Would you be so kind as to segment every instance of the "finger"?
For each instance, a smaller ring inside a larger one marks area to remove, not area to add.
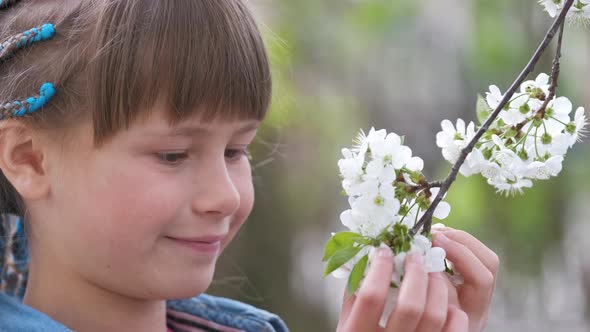
[[[448,304],[453,305],[460,306],[457,287],[453,284],[450,278],[450,275],[446,273],[443,273],[445,283],[447,287],[448,293]]]
[[[379,320],[385,304],[389,289],[393,272],[393,254],[389,248],[380,248],[377,254],[371,263],[369,270],[357,294],[351,309],[351,313],[345,324],[347,330],[352,331],[374,331],[378,325]]]
[[[447,230],[449,231],[444,231],[444,235],[450,239],[462,244],[474,253],[477,258],[494,274],[496,274],[498,270],[499,266],[499,258],[497,254],[472,235],[464,231],[458,230]]]
[[[339,330],[341,326],[343,326],[347,320],[349,316],[353,306],[356,296],[353,294],[349,294],[348,290],[345,289],[339,320],[337,330]]]
[[[448,308],[448,295],[449,293],[446,278],[442,273],[430,273],[429,276],[426,306],[420,322],[417,329],[418,332],[434,332],[441,331],[445,324]]]
[[[414,254],[411,254],[406,257],[404,278],[401,284],[397,305],[388,322],[386,331],[393,332],[401,332],[414,331],[418,325],[426,304],[428,283],[428,276],[425,269],[423,256]]]
[[[474,287],[487,290],[493,289],[495,282],[495,276],[472,251],[462,244],[450,239],[442,232],[434,234],[434,244],[444,249],[448,259],[452,261],[454,265],[464,278],[467,284],[469,284]]]
[[[492,298],[496,285],[496,280],[499,269],[500,260],[497,254],[472,235],[464,231],[449,229],[449,231],[445,231],[444,235],[453,240],[462,244],[473,252],[492,273],[494,280],[494,284],[490,292],[488,304],[491,303]],[[483,321],[487,321],[489,316],[490,309],[489,306],[483,316]],[[472,320],[470,323],[474,323]]]
[[[443,329],[443,332],[468,332],[469,328],[469,322],[467,314],[454,306],[450,306],[448,312],[446,323]]]

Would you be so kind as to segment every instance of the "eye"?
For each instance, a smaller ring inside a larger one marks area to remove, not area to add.
[[[157,153],[157,157],[159,161],[165,164],[170,165],[177,165],[183,161],[188,158],[188,153],[184,152],[160,152],[162,153]]]
[[[243,156],[249,157],[249,153],[247,149],[248,148],[242,148],[240,149],[226,149],[225,152],[225,158],[229,160],[230,161],[236,161],[240,160]]]

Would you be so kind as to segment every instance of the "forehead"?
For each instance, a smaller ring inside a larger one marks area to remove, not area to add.
[[[203,115],[205,112],[197,112],[179,119],[170,119],[169,113],[161,104],[157,104],[147,115],[136,120],[129,128],[130,131],[139,131],[145,134],[153,134],[158,135],[167,134],[173,136],[212,136],[218,133],[223,134],[227,133],[232,134],[245,134],[256,130],[262,121],[255,119],[243,119],[235,117],[221,117],[209,118]]]

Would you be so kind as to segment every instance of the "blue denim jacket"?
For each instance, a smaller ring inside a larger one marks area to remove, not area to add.
[[[39,311],[22,303],[26,281],[26,270],[28,262],[28,254],[25,235],[20,218],[12,215],[0,215],[0,254],[4,253],[0,258],[0,332],[71,332],[72,330]],[[288,332],[287,326],[277,315],[234,300],[203,294],[193,298],[167,301],[167,324],[175,332],[189,331],[228,332],[244,331],[249,332]]]

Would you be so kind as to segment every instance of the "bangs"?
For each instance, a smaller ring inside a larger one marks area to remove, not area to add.
[[[95,96],[93,111],[95,138],[100,139],[130,125],[139,116],[148,115],[158,101],[164,101],[171,124],[189,116],[197,114],[206,122],[217,118],[263,120],[269,106],[271,95],[271,77],[265,46],[254,20],[245,5],[240,0],[176,0],[172,1],[150,0],[146,1],[106,1],[105,7],[99,10],[100,14],[91,43],[96,49],[90,51],[97,56],[89,62],[89,92]]]

